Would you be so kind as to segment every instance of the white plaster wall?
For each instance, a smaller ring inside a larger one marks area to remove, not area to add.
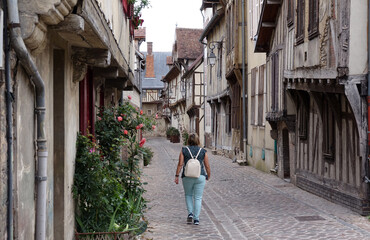
[[[350,14],[350,28],[349,65],[349,75],[360,74],[365,74],[367,71],[367,55],[368,49],[367,47],[368,31],[367,13],[368,15],[367,6],[367,1],[361,1],[355,0],[351,1]]]

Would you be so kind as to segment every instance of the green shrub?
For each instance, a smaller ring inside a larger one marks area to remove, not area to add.
[[[171,136],[180,136],[180,133],[178,129],[174,128],[171,133]]]
[[[140,222],[143,212],[146,207],[146,201],[143,197],[144,190],[143,185],[146,184],[140,181],[141,172],[140,163],[143,157],[147,156],[148,150],[144,149],[145,137],[139,142],[137,138],[139,129],[145,131],[152,130],[154,123],[154,119],[145,116],[142,112],[135,108],[128,102],[124,102],[121,106],[114,108],[109,108],[103,109],[99,112],[95,128],[96,130],[96,139],[91,136],[87,137],[79,134],[77,138],[77,143],[75,175],[73,189],[74,197],[76,200],[76,210],[77,232],[105,232],[113,231],[120,232],[129,230],[133,231],[144,226]],[[121,157],[121,151],[122,147],[127,148],[128,158],[124,160]]]
[[[189,132],[188,134],[187,130],[183,130],[182,135],[183,144],[186,145],[189,137]]]
[[[141,149],[142,151],[144,163],[144,167],[145,166],[149,165],[153,156],[153,153],[151,149],[146,147],[144,147]]]

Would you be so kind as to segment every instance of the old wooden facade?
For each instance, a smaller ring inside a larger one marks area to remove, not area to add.
[[[163,114],[168,115],[171,126],[176,128],[181,132],[185,131],[189,132],[189,115],[187,114],[186,87],[186,83],[183,77],[186,72],[191,68],[193,64],[201,54],[203,50],[202,44],[198,40],[201,34],[202,30],[200,29],[180,28],[176,28],[175,33],[175,40],[173,45],[172,56],[167,62],[170,66],[170,69],[164,77],[163,80],[166,84],[163,94],[164,103]]]
[[[182,77],[182,80],[185,84],[185,86],[186,113],[187,113],[189,117],[189,122],[188,131],[197,133],[200,137],[201,145],[203,145],[204,141],[204,120],[205,94],[203,68],[203,52],[189,67]]]
[[[363,181],[368,174],[368,165],[366,144],[367,124],[365,96],[366,92],[367,52],[360,49],[367,49],[366,40],[367,12],[367,3],[356,1],[343,1],[325,0],[315,1],[307,0],[269,1],[265,0],[262,7],[255,50],[257,52],[266,52],[266,77],[271,97],[266,118],[272,126],[272,137],[277,140],[277,151],[278,175],[283,178],[290,178],[293,183],[302,188],[334,202],[342,204],[364,215],[370,213],[369,196],[369,185]]]

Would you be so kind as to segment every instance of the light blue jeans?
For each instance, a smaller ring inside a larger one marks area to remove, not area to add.
[[[206,179],[204,175],[202,175],[198,178],[195,178],[183,177],[182,180],[185,196],[186,205],[187,205],[188,214],[193,213],[194,217],[194,220],[199,220],[199,216],[201,209],[203,191],[205,186]]]

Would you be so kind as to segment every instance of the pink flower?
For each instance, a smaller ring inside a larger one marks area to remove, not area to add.
[[[140,113],[140,115],[143,115],[143,110],[141,110]]]
[[[155,125],[152,125],[152,126],[153,131],[156,127]]]
[[[124,134],[127,135],[128,133],[128,131],[126,130],[124,130]]]
[[[156,114],[155,118],[158,119],[158,114]]]
[[[144,138],[140,141],[139,146],[142,147],[146,141],[146,139]]]
[[[128,94],[128,99],[131,100],[133,98],[129,95]]]
[[[144,125],[142,123],[138,125],[137,124],[136,129],[141,129]]]
[[[91,148],[90,151],[90,153],[94,153],[95,152],[95,148]]]
[[[121,116],[118,116],[117,119],[120,123],[123,119]]]
[[[101,117],[97,117],[98,121],[102,120],[101,119]]]

